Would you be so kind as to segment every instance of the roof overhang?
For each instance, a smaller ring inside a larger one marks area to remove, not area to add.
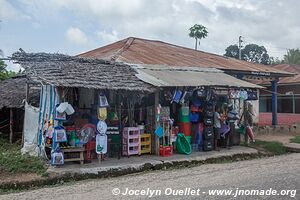
[[[221,69],[225,72],[232,75],[249,76],[264,78],[272,79],[273,78],[287,77],[291,77],[297,75],[294,73],[289,72],[285,72],[278,70],[277,71],[279,72],[275,73],[274,72],[258,71],[253,71],[237,70],[225,69]]]
[[[174,87],[189,86],[194,87],[205,86],[209,86],[235,88],[264,88],[261,86],[244,81],[227,74],[222,71],[215,68],[184,67],[173,66],[161,65],[130,65],[137,70],[136,76],[141,80],[154,86],[159,87]]]

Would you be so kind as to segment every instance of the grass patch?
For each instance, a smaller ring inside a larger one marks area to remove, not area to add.
[[[300,135],[298,135],[296,136],[290,140],[292,143],[300,143]]]
[[[250,144],[251,147],[256,148],[260,150],[263,150],[269,153],[271,153],[275,155],[280,155],[285,154],[287,153],[286,149],[283,145],[282,143],[275,141],[264,141],[256,140],[255,142]]]
[[[20,149],[21,149],[20,145],[12,144],[10,144],[6,141],[0,138],[0,171],[2,170],[7,171],[13,173],[32,173],[43,174],[47,171],[46,170],[44,163],[40,158],[34,157],[26,154],[22,156]]]

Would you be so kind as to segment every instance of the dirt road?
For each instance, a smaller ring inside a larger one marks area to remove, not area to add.
[[[152,172],[137,174],[114,178],[82,181],[57,187],[45,188],[19,193],[4,195],[0,196],[0,199],[53,199],[58,200],[62,199],[79,200],[90,199],[88,200],[109,199],[146,199],[150,196],[154,199],[251,199],[300,199],[300,159],[300,154],[291,154],[282,156],[231,163],[221,164],[211,164],[191,168]],[[248,196],[242,195],[238,195],[234,198],[235,194],[250,194],[251,191],[267,194],[274,192],[275,195]],[[216,189],[226,189],[228,195],[215,195],[208,195]],[[285,189],[290,191],[280,191]],[[112,195],[113,191],[117,195]],[[117,194],[119,192],[124,194]],[[228,193],[232,190],[231,194]]]

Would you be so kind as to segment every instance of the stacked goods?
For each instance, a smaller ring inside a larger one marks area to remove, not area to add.
[[[184,106],[179,109],[179,121],[178,119],[179,131],[180,133],[184,133],[185,136],[190,136],[191,134],[191,130],[190,113],[189,108],[188,106]]]
[[[141,149],[140,140],[141,142],[140,135],[140,129],[136,127],[125,127],[123,131],[123,143],[122,141],[123,149],[123,155],[125,156],[136,155],[140,155],[141,153]]]
[[[213,110],[213,105],[209,104],[208,103],[205,107],[204,124],[203,136],[204,136],[203,146],[203,150],[205,151],[209,151],[213,150],[214,144],[214,137],[213,120],[214,114]]]
[[[199,105],[201,105],[201,101],[197,101],[199,102],[192,105],[191,104],[190,120],[192,124],[192,140],[191,138],[192,147],[193,151],[200,151],[202,150],[203,142],[202,136],[203,130],[203,119],[202,110]]]
[[[149,134],[143,133],[145,134],[141,134],[141,154],[147,154],[147,153],[151,154],[151,134]]]

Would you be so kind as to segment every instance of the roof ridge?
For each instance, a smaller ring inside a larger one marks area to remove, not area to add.
[[[157,42],[165,44],[172,46],[175,46],[176,47],[185,49],[197,52],[202,52],[200,53],[208,54],[224,58],[225,59],[231,59],[233,58],[229,57],[215,53],[208,52],[201,50],[196,50],[192,48],[187,47],[178,45],[176,44],[171,43],[162,41],[161,40],[149,39],[142,38],[136,37],[132,37],[135,39],[144,41]],[[128,39],[131,38],[130,36]],[[234,59],[237,60],[239,59]]]
[[[127,40],[123,47],[118,50],[111,58],[111,61],[115,61],[120,57],[122,53],[126,51],[131,45],[136,38],[132,37],[128,37],[130,38],[127,38]]]

